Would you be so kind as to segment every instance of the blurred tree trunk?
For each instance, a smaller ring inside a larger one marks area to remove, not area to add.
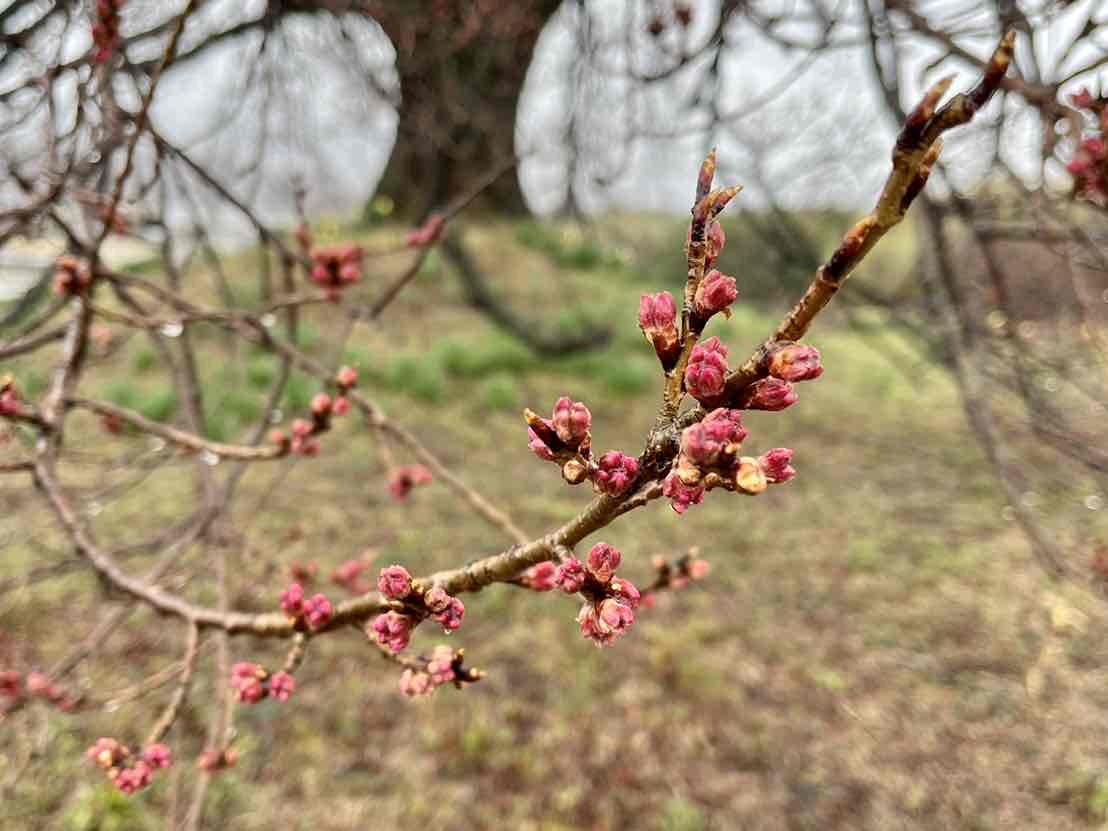
[[[532,55],[542,29],[561,4],[561,0],[425,0],[421,2],[382,2],[371,12],[395,45],[401,92],[397,141],[378,191],[393,197],[402,216],[417,219],[472,187],[474,182],[513,155],[517,108]],[[527,211],[516,173],[503,175],[482,197],[482,207],[499,213],[518,214]]]

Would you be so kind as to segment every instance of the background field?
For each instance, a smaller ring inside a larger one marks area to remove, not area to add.
[[[307,658],[293,703],[238,709],[240,764],[217,780],[208,827],[234,829],[466,828],[569,829],[1087,828],[1108,819],[1108,653],[1099,598],[1050,585],[1035,566],[968,431],[953,386],[915,341],[891,331],[879,311],[856,307],[821,319],[811,339],[825,354],[825,378],[801,388],[801,404],[781,415],[751,414],[749,448],[794,447],[799,478],[754,500],[716,493],[682,519],[657,502],[599,535],[624,550],[630,578],[646,581],[652,554],[676,555],[696,544],[713,566],[709,581],[661,600],[612,650],[598,651],[578,635],[570,600],[499,586],[467,599],[467,623],[454,638],[489,677],[461,693],[445,688],[430,701],[406,702],[396,691],[397,674],[354,633],[325,640]],[[615,332],[610,348],[578,357],[542,363],[464,306],[456,282],[435,256],[382,325],[358,327],[346,358],[360,367],[368,390],[469,481],[508,506],[524,529],[536,533],[564,520],[589,497],[528,454],[519,412],[569,394],[592,406],[596,447],[634,451],[654,412],[661,383],[634,316],[639,293],[676,286],[682,275],[679,222],[613,219],[592,229],[528,224],[471,225],[466,232],[512,304],[556,326],[606,320]],[[498,550],[505,542],[437,486],[416,492],[405,506],[388,500],[379,454],[352,419],[324,439],[320,459],[252,468],[237,510],[249,513],[248,536],[225,541],[237,607],[271,609],[291,561],[319,563],[321,574],[368,549],[421,573]],[[83,762],[82,751],[98,735],[126,734],[128,723],[105,709],[77,728],[64,716],[33,707],[0,727],[0,824],[6,828],[141,829],[157,827],[160,804],[178,797],[172,780],[131,801],[115,796]],[[8,478],[0,494],[0,657],[47,666],[73,646],[55,621],[80,613],[82,635],[117,598],[78,569],[27,587],[18,576],[72,557],[26,486]],[[91,434],[68,473],[104,541],[121,546],[154,536],[194,498],[183,461],[133,438],[108,436],[80,414],[76,433]],[[268,358],[240,353],[231,361],[218,331],[199,327],[211,436],[234,441],[260,412],[275,366]],[[712,327],[740,357],[769,331],[797,277],[742,243],[737,227],[725,264],[744,290],[732,321]],[[76,676],[92,701],[105,702],[170,661],[183,633],[140,609],[110,650]],[[176,409],[147,343],[134,339],[88,375],[107,398],[167,420]],[[904,228],[859,278],[888,292],[904,284],[912,258],[911,230]],[[1104,533],[1101,513],[1043,494],[1038,510],[1072,513],[1075,539]],[[301,346],[332,360],[333,310],[306,313]],[[189,711],[170,737],[185,763],[200,752],[205,722]],[[11,367],[32,397],[50,370],[41,358]],[[275,646],[238,639],[232,657],[277,662]],[[305,407],[316,387],[295,377],[283,406],[287,414]],[[160,689],[124,711],[128,721],[154,715],[167,692]],[[229,282],[242,305],[256,303],[256,286],[234,279]],[[212,603],[206,588],[170,579],[176,590]],[[820,234],[835,218],[809,218]],[[416,646],[437,642],[421,630]]]

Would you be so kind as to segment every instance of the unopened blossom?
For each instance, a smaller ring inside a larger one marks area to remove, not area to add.
[[[823,369],[819,351],[813,347],[800,344],[790,344],[774,351],[769,363],[768,371],[771,376],[785,381],[794,382],[816,379],[822,375]]]
[[[706,264],[709,268],[718,259],[726,243],[726,235],[720,223],[712,220],[708,225],[706,232]]]
[[[304,590],[300,583],[294,582],[287,587],[282,593],[280,597],[280,605],[283,611],[291,618],[298,618],[303,614]]]
[[[363,248],[353,245],[344,245],[326,249],[318,249],[312,252],[311,257],[313,264],[310,273],[311,280],[319,286],[325,289],[330,299],[337,300],[342,289],[361,280],[364,255]]]
[[[159,770],[168,768],[172,763],[172,754],[170,749],[166,744],[156,743],[150,745],[144,749],[142,757],[152,770]]]
[[[667,368],[680,351],[678,342],[679,336],[677,325],[677,308],[673,297],[668,291],[655,294],[643,294],[640,299],[638,318],[640,327],[648,341],[652,344],[659,358]]]
[[[452,598],[441,585],[435,585],[424,594],[424,602],[429,611],[436,614],[443,612],[447,609],[450,604]]]
[[[621,562],[621,554],[616,548],[604,543],[598,543],[591,548],[587,557],[588,570],[600,583],[607,583],[611,578]]]
[[[791,383],[774,377],[769,377],[754,383],[745,392],[742,400],[744,409],[771,411],[781,411],[794,404],[799,399],[795,389]]]
[[[575,558],[568,558],[558,566],[555,576],[555,582],[562,591],[568,594],[574,594],[580,591],[586,582],[587,576],[585,565]]]
[[[373,622],[372,629],[379,644],[395,653],[403,651],[409,645],[413,623],[412,619],[392,610],[376,617]]]
[[[19,395],[14,384],[10,377],[0,378],[0,417],[15,417],[21,414],[23,410]]]
[[[394,500],[403,501],[408,497],[413,488],[430,484],[434,478],[430,468],[420,464],[401,466],[393,471],[389,481],[389,491]]]
[[[264,683],[268,673],[259,665],[246,662],[238,662],[233,665],[231,675],[231,686],[240,702],[251,704],[261,701],[266,695],[266,689]]]
[[[706,578],[710,572],[710,562],[701,558],[693,558],[687,563],[686,570],[690,579],[695,580],[700,580]]]
[[[693,348],[685,374],[685,386],[690,395],[702,402],[717,398],[723,391],[728,370],[727,357],[728,350],[715,336]]]
[[[695,296],[695,307],[698,314],[705,319],[717,313],[727,310],[737,298],[738,292],[735,278],[723,274],[716,269],[712,269],[704,276],[697,289]]]
[[[614,597],[621,600],[633,609],[637,608],[641,599],[641,594],[635,585],[625,578],[619,577],[614,577],[609,584],[608,590],[610,596]]]
[[[557,567],[552,561],[542,561],[524,572],[522,580],[525,585],[535,591],[542,592],[549,591],[557,587]]]
[[[455,654],[451,647],[444,645],[440,645],[435,647],[427,664],[427,672],[432,683],[437,686],[450,682],[455,678],[454,664]]]
[[[104,770],[108,770],[117,766],[130,755],[128,749],[114,738],[101,737],[86,752],[87,757],[95,764]]]
[[[561,441],[570,447],[577,447],[588,437],[591,424],[591,414],[587,407],[581,402],[573,402],[569,397],[562,397],[556,402],[551,421],[555,431]]]
[[[775,448],[758,457],[757,461],[764,473],[768,482],[772,484],[778,484],[786,482],[795,477],[796,472],[790,463],[794,452],[787,448]]]
[[[333,406],[333,402],[330,396],[325,393],[318,393],[313,398],[311,402],[310,407],[312,414],[318,418],[322,418],[330,414]]]
[[[49,677],[44,673],[36,671],[32,671],[26,675],[25,683],[28,692],[31,696],[40,697],[45,697],[50,685]]]
[[[358,381],[358,374],[356,370],[348,366],[343,366],[336,375],[335,380],[336,385],[344,392],[356,386]]]
[[[701,504],[706,488],[702,485],[686,485],[676,471],[671,471],[663,482],[663,495],[671,501],[671,505],[674,511],[679,514],[685,513],[691,505]]]
[[[304,619],[310,629],[317,630],[326,626],[332,619],[334,612],[332,604],[323,594],[317,593],[304,602],[303,609]]]
[[[333,415],[337,417],[343,417],[349,413],[351,409],[351,405],[349,399],[343,395],[335,399],[332,410]]]
[[[377,581],[378,591],[388,599],[398,600],[407,596],[411,590],[412,584],[411,574],[402,566],[393,564],[381,570]]]
[[[149,786],[152,781],[152,770],[146,762],[139,760],[133,766],[120,770],[113,780],[116,787],[120,792],[126,795],[131,795]]]
[[[537,434],[533,428],[528,427],[528,447],[537,457],[545,461],[554,461],[556,457],[554,453],[542,438]],[[541,420],[553,431],[553,423],[546,419]]]
[[[295,679],[288,673],[283,671],[279,671],[270,678],[268,690],[270,696],[282,702],[286,701],[291,697],[295,690]]]
[[[594,485],[599,492],[614,496],[621,496],[633,484],[638,474],[639,468],[637,460],[617,451],[611,451],[601,456],[593,476]]]
[[[88,267],[80,261],[70,256],[61,256],[56,260],[53,287],[54,293],[61,297],[71,297],[85,294],[91,285],[92,281]]]
[[[456,597],[452,597],[444,610],[434,614],[434,618],[442,627],[445,632],[449,633],[457,630],[461,625],[465,610],[463,602]]]
[[[362,579],[362,575],[367,565],[364,561],[356,559],[350,559],[339,565],[331,575],[331,581],[336,584],[355,594],[363,594],[371,589],[368,582]]]
[[[408,697],[417,697],[427,695],[434,691],[434,686],[428,673],[407,668],[402,673],[399,680],[399,687],[402,694]]]

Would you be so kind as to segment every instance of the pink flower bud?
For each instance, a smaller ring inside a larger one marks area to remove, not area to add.
[[[343,396],[341,396],[335,399],[332,410],[334,416],[338,417],[342,417],[348,414],[351,409],[351,405],[349,399]]]
[[[358,374],[356,370],[348,366],[343,366],[336,375],[335,381],[337,385],[341,390],[345,391],[356,386],[358,381]]]
[[[303,612],[304,591],[301,584],[294,582],[287,587],[280,597],[280,605],[283,611],[291,618],[298,618]]]
[[[389,491],[395,501],[403,501],[408,497],[413,488],[430,484],[434,478],[430,469],[420,463],[401,467],[394,470],[389,481]]]
[[[592,547],[587,557],[588,569],[599,582],[608,583],[621,561],[621,553],[613,547],[604,543],[598,543]]]
[[[108,770],[120,764],[129,754],[127,748],[113,738],[101,737],[86,752],[87,757],[95,764],[104,770]]]
[[[756,382],[745,391],[743,398],[743,408],[753,410],[778,411],[783,410],[797,402],[798,397],[793,386],[790,382],[773,377],[769,377]]]
[[[48,676],[41,672],[33,671],[26,675],[25,682],[26,688],[29,694],[34,697],[45,697],[51,685]]]
[[[121,770],[114,780],[114,784],[120,792],[126,795],[131,795],[149,786],[152,780],[152,772],[150,767],[146,762],[139,760],[132,767]]]
[[[12,670],[0,671],[0,696],[11,698],[21,698],[23,693],[23,677],[19,672]]]
[[[713,221],[709,223],[706,232],[706,265],[709,267],[718,259],[726,243],[726,235],[720,223]]]
[[[333,405],[331,397],[325,393],[319,393],[313,397],[310,407],[312,414],[317,417],[322,417],[330,414]]]
[[[685,385],[690,395],[702,402],[718,397],[723,391],[728,370],[727,357],[727,348],[721,344],[718,338],[714,337],[693,348],[685,374]]]
[[[712,268],[704,277],[697,289],[695,297],[696,312],[705,319],[717,313],[728,309],[737,297],[738,293],[735,279]]]
[[[157,743],[148,746],[143,752],[142,758],[149,766],[153,770],[158,770],[165,769],[171,766],[172,762],[172,754],[170,749],[166,744]]]
[[[639,325],[648,341],[652,344],[663,365],[668,365],[679,353],[677,321],[677,311],[674,299],[668,291],[655,294],[641,295],[639,309]]]
[[[369,590],[369,586],[361,579],[362,573],[366,567],[366,563],[360,560],[352,559],[341,564],[331,575],[331,581],[355,594],[362,594]]]
[[[449,646],[440,645],[435,647],[427,664],[427,672],[433,685],[439,686],[455,679],[454,663],[455,653]]]
[[[464,605],[461,600],[455,597],[451,597],[450,601],[444,610],[434,615],[435,620],[443,627],[444,632],[449,633],[457,630],[461,626],[464,613]]]
[[[284,448],[290,440],[283,430],[276,428],[269,432],[268,438],[270,443],[282,448]]]
[[[641,594],[635,585],[625,578],[613,578],[609,586],[610,596],[615,597],[621,600],[633,609],[637,608],[641,599]]]
[[[619,496],[626,492],[633,484],[638,474],[638,463],[636,459],[616,451],[611,451],[600,457],[593,479],[596,489],[611,496]]]
[[[562,397],[556,402],[551,422],[558,436],[567,446],[576,448],[588,437],[591,424],[591,414],[587,407],[581,402],[573,402],[567,397]]]
[[[272,676],[269,682],[269,695],[281,702],[288,701],[295,690],[295,681],[289,673],[283,671],[279,671]]]
[[[409,618],[394,611],[389,611],[375,618],[372,625],[372,629],[379,644],[395,653],[403,651],[409,644],[413,625],[413,621]]]
[[[291,427],[291,431],[294,439],[302,439],[311,436],[314,429],[312,423],[304,419],[298,419],[293,420]]]
[[[555,582],[562,591],[568,594],[575,594],[583,588],[587,577],[584,565],[578,560],[570,557],[558,566],[555,577]]]
[[[539,459],[546,461],[554,461],[556,457],[554,453],[538,434],[530,427],[528,427],[528,447]],[[553,429],[553,425],[549,420],[543,419],[543,422]]]
[[[524,572],[522,578],[524,585],[535,591],[544,592],[554,589],[557,585],[556,579],[557,567],[553,562],[545,561],[537,564]]]
[[[434,614],[444,612],[448,607],[452,598],[441,585],[435,585],[424,594],[424,602],[430,612]]]
[[[681,514],[685,513],[690,506],[700,504],[703,499],[705,489],[703,485],[690,486],[684,483],[676,471],[672,471],[663,482],[663,495],[671,500],[671,506],[676,513]]]
[[[326,626],[332,619],[334,612],[331,602],[323,594],[317,593],[303,603],[303,609],[304,618],[310,629],[317,630]]]
[[[402,694],[412,698],[430,694],[434,689],[429,675],[425,672],[415,671],[407,667],[400,676],[399,687]]]
[[[407,596],[411,590],[412,580],[410,573],[403,567],[399,565],[391,565],[381,570],[377,581],[378,591],[388,599],[398,600]]]
[[[260,665],[244,662],[239,662],[232,665],[231,686],[240,702],[251,704],[256,703],[264,698],[266,694],[266,689],[262,682],[266,677],[266,672]]]
[[[775,448],[758,457],[758,463],[761,467],[769,483],[778,484],[789,481],[796,475],[796,471],[790,464],[794,452],[789,448]]]
[[[823,371],[820,354],[814,347],[798,344],[791,344],[775,350],[771,358],[768,369],[770,375],[774,377],[785,381],[794,382],[816,379],[822,375]]]

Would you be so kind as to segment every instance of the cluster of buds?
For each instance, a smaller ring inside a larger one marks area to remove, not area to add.
[[[332,411],[335,416],[342,417],[349,413],[351,406],[346,394],[358,384],[358,374],[356,370],[348,366],[343,366],[336,375],[335,383],[338,390],[338,394],[333,403]]]
[[[342,290],[360,281],[362,277],[364,250],[358,245],[343,245],[335,247],[315,250],[311,253],[312,266],[310,272],[311,280],[317,285],[326,290],[329,299],[336,302],[341,295]]]
[[[421,594],[414,588],[411,576],[406,569],[398,565],[392,565],[381,570],[378,579],[378,590],[385,599],[405,604],[405,614],[393,609],[376,617],[370,626],[372,636],[380,646],[396,654],[407,648],[413,630],[422,618],[431,617],[449,634],[461,627],[465,609],[464,604],[460,599],[449,594],[438,584]]]
[[[403,466],[393,469],[389,477],[388,486],[389,493],[395,501],[401,502],[406,500],[414,488],[429,485],[433,480],[433,474],[429,468],[420,464],[412,464]]]
[[[700,557],[698,548],[694,547],[676,560],[671,561],[660,555],[652,557],[652,566],[655,572],[655,580],[643,593],[643,601],[644,605],[653,600],[656,591],[665,589],[678,590],[687,588],[691,583],[705,579],[710,571],[710,565],[708,561]]]
[[[310,419],[296,417],[290,426],[291,437],[280,429],[271,430],[269,440],[284,451],[305,457],[313,457],[319,454],[320,447],[317,435],[330,430],[332,416],[342,416],[349,412],[350,407],[348,399],[344,396],[334,399],[324,391],[314,396],[310,404]],[[345,392],[357,381],[355,372],[349,386],[339,388]],[[354,372],[345,367],[340,373],[341,377],[345,371]],[[350,375],[344,376],[349,381]]]
[[[86,264],[71,256],[60,256],[55,262],[55,269],[53,283],[53,292],[60,297],[72,297],[85,295],[92,284],[91,274]]]
[[[230,685],[238,700],[243,703],[254,704],[268,697],[283,702],[287,701],[295,691],[295,681],[289,673],[280,671],[271,675],[260,665],[247,662],[237,662],[232,667]]]
[[[360,595],[369,591],[371,587],[365,578],[364,573],[368,565],[364,560],[358,559],[346,560],[331,573],[331,582],[356,595]]]
[[[399,687],[402,694],[408,697],[430,696],[439,686],[449,683],[460,689],[463,684],[476,682],[484,675],[480,671],[464,666],[464,649],[455,650],[445,645],[440,645],[434,648],[430,657],[422,661],[422,667],[407,667],[400,676]]]
[[[126,0],[96,0],[96,20],[92,27],[92,35],[94,47],[93,58],[94,63],[101,64],[107,62],[118,47],[120,40],[120,14]]]
[[[1087,114],[1088,120],[1094,124],[1095,132],[1080,142],[1067,166],[1067,170],[1074,178],[1074,193],[1076,197],[1093,203],[1101,207],[1108,207],[1108,99],[1094,97],[1087,88],[1083,88],[1071,98],[1072,105]]]
[[[618,550],[604,543],[599,543],[590,550],[585,563],[571,557],[565,560],[558,566],[554,578],[555,585],[567,594],[583,594],[586,599],[577,616],[582,635],[599,646],[610,645],[628,630],[635,620],[634,612],[640,602],[640,593],[630,581],[615,575],[622,557]]]
[[[325,595],[318,593],[306,599],[302,584],[294,582],[287,587],[280,597],[280,606],[289,619],[301,623],[308,629],[312,631],[317,631],[327,626],[334,616],[334,610],[332,605]]]
[[[88,758],[104,772],[120,792],[129,795],[146,788],[152,783],[155,772],[169,767],[172,763],[172,754],[167,746],[159,743],[151,744],[136,758],[125,745],[112,738],[99,738],[87,752]]]
[[[319,568],[317,564],[310,562],[306,563],[296,562],[291,562],[288,567],[288,573],[291,580],[302,584],[310,584],[318,577]]]
[[[28,698],[40,700],[63,712],[73,712],[77,706],[77,701],[61,686],[50,681],[49,677],[43,673],[35,671],[30,672],[25,675],[13,670],[0,671],[0,712],[11,709]]]
[[[434,244],[441,238],[445,228],[445,218],[439,214],[433,212],[421,226],[407,233],[406,243],[409,248],[424,248]]]
[[[563,477],[569,484],[579,484],[587,480],[592,481],[595,492],[615,496],[623,495],[634,485],[639,473],[639,461],[618,451],[610,451],[594,460],[591,450],[591,413],[583,402],[574,402],[568,397],[562,397],[556,402],[550,419],[543,418],[528,408],[523,414],[528,425],[528,447],[538,458],[560,464]]]

